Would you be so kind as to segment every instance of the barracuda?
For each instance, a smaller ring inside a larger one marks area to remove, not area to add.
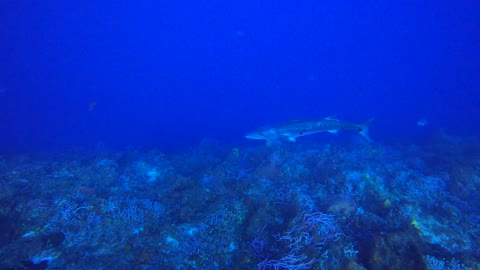
[[[305,136],[316,133],[325,132],[336,133],[343,130],[351,130],[356,131],[369,142],[372,142],[368,134],[368,126],[372,120],[357,124],[341,121],[332,117],[327,117],[327,118],[316,120],[303,120],[293,121],[278,125],[265,127],[247,134],[245,138],[260,140],[272,141],[280,139],[286,139],[292,142],[295,142],[297,137]]]

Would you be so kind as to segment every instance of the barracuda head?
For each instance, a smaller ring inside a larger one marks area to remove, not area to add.
[[[279,137],[279,135],[275,129],[261,129],[247,134],[245,137],[249,139],[262,140],[266,140],[275,139]]]

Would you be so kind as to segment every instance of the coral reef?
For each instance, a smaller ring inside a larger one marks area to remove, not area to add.
[[[442,138],[424,145],[390,146],[375,144],[311,144],[303,143],[231,148],[206,142],[186,153],[166,154],[156,150],[103,150],[64,153],[47,156],[25,155],[2,157],[0,161],[0,269],[294,269],[480,269],[480,206],[477,199],[480,189],[480,141],[472,139]]]

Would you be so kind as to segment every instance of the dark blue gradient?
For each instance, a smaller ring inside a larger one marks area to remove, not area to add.
[[[470,136],[479,135],[480,111],[480,7],[473,1],[204,1],[121,1],[97,3],[93,1],[21,1],[5,0],[0,5],[0,149],[7,152],[59,149],[75,146],[89,147],[101,142],[117,147],[134,146],[158,147],[166,151],[192,147],[205,137],[233,144],[245,144],[244,133],[260,126],[295,119],[324,117],[334,115],[341,119],[355,122],[375,118],[370,131],[372,138],[380,142],[414,141],[423,139],[438,131],[453,135]],[[418,127],[417,121],[425,118],[430,124]]]

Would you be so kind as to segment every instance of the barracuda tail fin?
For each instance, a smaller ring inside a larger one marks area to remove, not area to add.
[[[358,130],[361,136],[365,138],[368,142],[372,142],[372,141],[368,134],[368,127],[370,124],[374,119],[373,118],[359,124],[358,125]]]

